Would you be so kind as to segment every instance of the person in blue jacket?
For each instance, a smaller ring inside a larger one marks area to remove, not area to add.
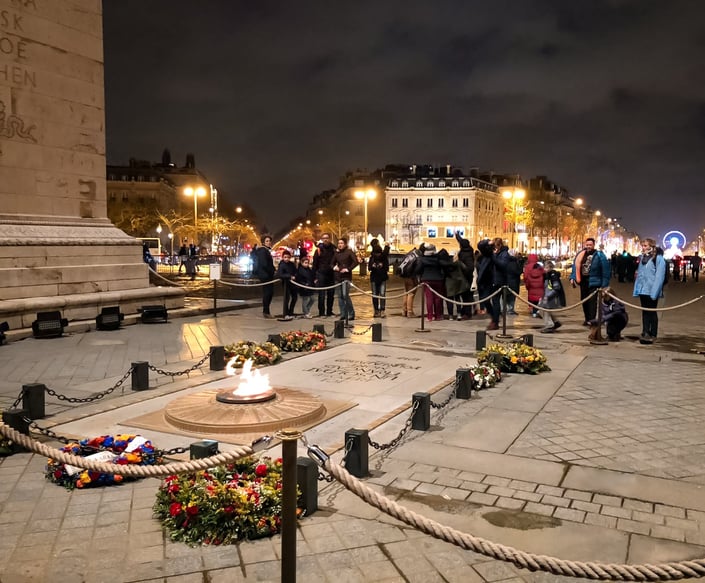
[[[597,289],[608,287],[610,282],[611,272],[609,261],[603,251],[595,248],[595,239],[591,237],[585,240],[584,247],[577,255],[573,263],[570,279],[572,287],[580,286],[580,300],[584,300]],[[597,311],[597,293],[587,301],[583,301],[584,325],[588,326],[590,321],[596,317]]]
[[[643,344],[652,344],[658,333],[658,316],[655,310],[659,300],[663,295],[663,287],[665,279],[666,265],[662,249],[658,248],[653,239],[648,238],[641,241],[643,253],[639,256],[633,294],[634,297],[639,297],[642,308],[648,308],[655,311],[642,310],[642,333],[639,340]]]

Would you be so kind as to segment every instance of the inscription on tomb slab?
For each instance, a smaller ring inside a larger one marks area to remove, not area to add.
[[[423,367],[409,357],[399,357],[377,354],[365,359],[358,359],[342,358],[303,369],[318,380],[331,383],[358,382],[396,381],[408,374],[420,371]]]

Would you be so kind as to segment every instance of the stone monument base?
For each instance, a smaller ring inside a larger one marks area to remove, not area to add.
[[[75,320],[96,318],[102,307],[118,305],[125,314],[136,313],[139,307],[149,304],[163,304],[170,309],[183,307],[184,292],[181,288],[161,287],[150,287],[148,266],[142,261],[142,250],[139,242],[113,226],[107,219],[34,221],[27,217],[26,222],[4,221],[0,218],[0,321],[7,321],[11,329],[26,328],[36,319],[36,312],[59,310],[64,318]]]

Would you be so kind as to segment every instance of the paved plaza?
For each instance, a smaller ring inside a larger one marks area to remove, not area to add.
[[[623,342],[590,346],[579,307],[567,313],[558,334],[538,334],[542,321],[531,318],[520,302],[507,330],[511,335],[534,333],[534,343],[547,354],[552,371],[534,376],[511,374],[495,387],[432,411],[430,431],[409,430],[399,446],[382,451],[370,450],[370,474],[363,483],[409,509],[461,531],[529,552],[573,560],[624,563],[651,563],[705,558],[705,427],[701,421],[705,341],[705,299],[661,315],[659,340],[652,346],[639,345],[640,314],[633,308]],[[0,460],[0,583],[49,581],[209,583],[280,580],[280,536],[224,547],[191,547],[171,541],[151,514],[159,481],[150,478],[108,488],[69,492],[44,480],[45,457],[23,452]],[[353,329],[322,353],[290,356],[267,370],[274,384],[307,390],[321,398],[351,402],[355,405],[304,433],[340,461],[347,428],[369,429],[372,440],[383,444],[396,437],[408,418],[412,393],[429,391],[437,404],[449,396],[456,369],[474,363],[476,330],[484,330],[488,320],[427,322],[419,333],[419,319],[400,318],[400,299],[389,300],[381,344],[371,341],[372,306],[368,298],[355,296],[357,318]],[[59,339],[17,339],[0,348],[0,408],[11,406],[24,383],[43,383],[60,394],[84,399],[114,386],[135,361],[144,361],[167,371],[183,371],[201,360],[211,347],[245,339],[264,341],[269,334],[323,324],[331,334],[334,319],[264,320],[255,300],[222,302],[230,309],[212,317],[208,300],[195,301],[165,324],[133,324],[113,332],[72,332]],[[564,581],[567,577],[526,571],[423,534],[370,506],[335,482],[319,482],[319,511],[298,523],[297,572],[298,581],[512,581]],[[47,417],[37,422],[61,435],[83,437],[133,429],[124,422],[187,393],[227,385],[223,372],[209,371],[207,363],[188,374],[174,377],[150,373],[150,390],[132,392],[129,380],[103,399],[82,405],[47,397]],[[664,307],[679,305],[705,292],[705,283],[669,283]],[[198,440],[198,436],[138,430],[166,450]],[[365,363],[387,363],[383,378],[368,378],[355,372]],[[632,302],[630,286],[615,284],[617,295]],[[568,304],[578,301],[574,290],[568,290]],[[392,297],[398,288],[394,279],[387,294]],[[225,437],[220,449],[231,446]]]

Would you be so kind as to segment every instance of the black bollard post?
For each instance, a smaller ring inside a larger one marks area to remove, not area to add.
[[[296,547],[297,509],[297,441],[301,437],[301,433],[295,429],[283,429],[276,435],[282,440],[282,502],[281,517],[282,521],[281,528],[281,566],[280,581],[287,583],[296,583]]]
[[[149,389],[149,368],[148,370],[149,363],[145,361],[132,362],[132,373],[131,378],[132,384],[131,388],[135,391]]]
[[[375,342],[381,342],[382,340],[382,324],[380,323],[373,323],[371,327],[372,327],[372,341]]]
[[[6,425],[25,435],[29,435],[29,424],[28,411],[25,409],[9,409],[2,412],[2,420]]]
[[[45,394],[47,387],[43,384],[26,384],[22,386],[22,408],[28,411],[27,416],[32,420],[45,418]]]
[[[210,346],[210,359],[209,363],[211,371],[219,371],[225,369],[226,364],[225,361],[225,353],[224,346]]]
[[[602,336],[601,332],[602,328],[602,316],[603,294],[603,290],[599,288],[597,295],[596,324],[590,327],[589,339],[589,343],[593,345],[607,345],[608,343]]]
[[[420,324],[420,328],[415,329],[415,332],[430,332],[425,327],[425,284],[420,284],[421,294],[421,307]]]
[[[301,503],[307,516],[311,516],[318,508],[318,464],[313,460],[307,457],[301,456],[297,458],[297,483],[301,493]]]
[[[461,368],[456,370],[456,398],[461,399],[468,399],[471,397],[472,385],[472,379],[470,375],[470,369],[466,368]]]
[[[483,350],[486,346],[486,339],[487,335],[484,330],[477,330],[476,333],[476,350],[479,351]]]
[[[533,347],[534,345],[534,335],[530,333],[528,333],[523,336],[523,342],[528,346]]]
[[[343,320],[336,320],[334,323],[334,338],[344,338],[345,325],[345,321]]]
[[[366,477],[369,473],[368,431],[363,429],[349,429],[345,434],[345,469],[352,475],[359,478]]]
[[[423,431],[427,431],[430,427],[430,396],[428,393],[419,392],[412,394],[412,406],[416,408],[412,416],[412,429]]]
[[[315,332],[320,333],[325,335],[325,326],[322,324],[314,324],[313,327],[312,331]]]
[[[218,453],[219,442],[212,440],[203,440],[190,444],[189,450],[190,460],[210,457]]]
[[[278,347],[281,347],[281,335],[279,334],[270,334],[269,336],[268,334],[267,342],[271,343]]]

